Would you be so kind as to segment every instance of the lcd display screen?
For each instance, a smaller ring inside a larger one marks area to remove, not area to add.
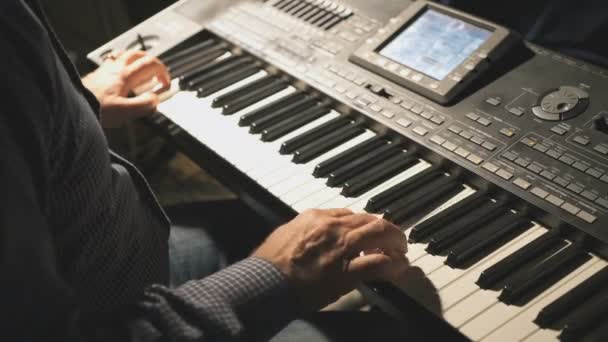
[[[490,38],[492,32],[469,23],[428,8],[424,13],[381,49],[378,53],[383,56],[410,68],[425,74],[437,80],[442,80],[461,64],[486,41]]]

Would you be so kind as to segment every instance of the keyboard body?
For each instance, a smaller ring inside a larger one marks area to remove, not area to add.
[[[608,87],[608,71],[523,41],[449,106],[443,106],[349,62],[349,57],[369,38],[411,3],[407,1],[385,1],[381,7],[369,1],[318,2],[297,0],[273,0],[241,3],[203,27],[195,1],[181,1],[89,54],[97,63],[108,50],[132,46],[137,34],[150,40],[147,48],[171,66],[175,87],[150,121],[174,139],[192,156],[245,199],[254,199],[258,209],[280,221],[309,208],[343,207],[380,214],[401,225],[412,241],[407,257],[420,270],[419,279],[393,283],[368,284],[362,289],[374,302],[397,316],[415,302],[467,339],[492,341],[521,340],[600,340],[606,334],[605,285],[608,251],[608,136],[597,123],[608,110],[608,100],[601,95]],[[533,113],[543,97],[564,87],[577,87],[589,96],[588,106],[580,116],[561,121],[548,121]]]

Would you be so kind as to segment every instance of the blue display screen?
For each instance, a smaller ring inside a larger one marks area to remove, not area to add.
[[[382,48],[379,54],[412,69],[416,70],[438,80],[442,80],[462,63],[492,35],[491,31],[478,27],[459,19],[444,14],[431,9],[428,9],[403,31],[390,42]]]

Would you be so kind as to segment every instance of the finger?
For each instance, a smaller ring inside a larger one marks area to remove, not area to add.
[[[378,220],[374,215],[366,214],[353,214],[349,215],[345,215],[338,218],[341,225],[348,228],[358,228],[366,225],[377,220]]]
[[[382,219],[375,219],[375,220],[359,228],[354,229],[348,232],[346,236],[347,243],[350,253],[357,254],[361,251],[379,249],[388,254],[405,254],[407,251],[407,240],[405,236],[398,227]]]
[[[130,50],[126,51],[122,51],[120,55],[116,56],[116,60],[122,64],[126,66],[131,64],[135,61],[147,55],[146,52],[139,50]]]
[[[334,217],[341,217],[354,214],[351,210],[344,208],[334,208],[332,209],[326,209],[322,210],[322,213]]]
[[[346,269],[350,276],[356,281],[385,280],[391,280],[397,278],[406,273],[410,266],[408,260],[403,256],[396,257],[383,254],[371,254],[369,255],[361,256],[351,260]]]
[[[167,69],[163,63],[157,58],[149,56],[144,56],[126,67],[123,72],[123,76],[127,89],[130,91],[139,86],[148,82],[152,79],[155,78],[163,85],[164,91],[170,87],[170,77]]]
[[[128,119],[133,119],[143,117],[152,114],[155,110],[159,102],[158,95],[151,93],[146,93],[131,98],[123,97],[114,97],[109,101],[108,106],[114,110],[121,113]]]

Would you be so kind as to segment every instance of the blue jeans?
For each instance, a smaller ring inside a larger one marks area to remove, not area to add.
[[[169,241],[170,287],[176,287],[190,280],[203,278],[227,266],[226,258],[221,250],[206,231],[199,227],[175,225],[171,227]]]

